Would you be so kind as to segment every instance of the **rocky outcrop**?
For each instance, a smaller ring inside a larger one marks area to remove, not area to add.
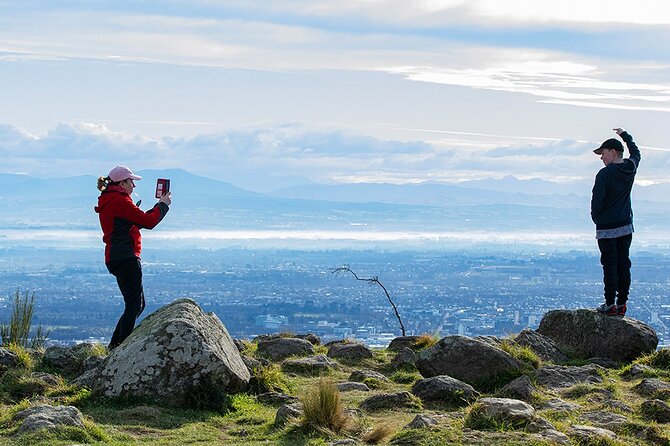
[[[415,352],[411,349],[405,346],[401,351],[397,353],[391,361],[391,365],[395,370],[402,369],[408,369],[406,368],[414,369],[415,367],[417,356]]]
[[[424,402],[436,402],[456,406],[465,406],[476,400],[479,394],[473,387],[463,382],[449,376],[443,375],[420,380],[415,383],[412,388],[412,393]]]
[[[416,365],[421,374],[425,377],[429,377],[441,375],[448,375],[472,385],[476,388],[483,387],[489,388],[505,384],[520,375],[521,364],[501,349],[488,344],[482,341],[464,336],[452,335],[443,338],[435,345],[419,353]]]
[[[79,377],[75,382],[90,387],[94,394],[107,396],[140,397],[153,399],[170,406],[201,404],[207,401],[193,401],[193,397],[205,399],[213,393],[234,393],[244,390],[248,385],[250,374],[225,327],[214,314],[205,314],[195,302],[189,299],[182,299],[163,307],[146,318],[120,346],[115,349],[99,366]]]
[[[585,366],[549,366],[543,367],[535,371],[535,375],[537,384],[552,389],[562,389],[567,388],[579,383],[592,384],[598,384],[602,383],[602,378],[601,374],[604,369],[596,365],[590,364]]]
[[[640,395],[653,397],[670,395],[670,384],[664,381],[657,378],[645,378],[637,385],[633,389]]]
[[[69,426],[82,427],[84,426],[82,413],[76,407],[70,406],[53,406],[44,404],[42,405],[34,406],[19,412],[14,417],[14,421],[22,422],[17,432],[20,433],[32,432],[40,429],[46,429],[50,430],[60,426]]]
[[[0,347],[0,374],[4,371],[17,366],[19,361],[18,356],[6,348]]]
[[[537,332],[553,340],[561,351],[571,358],[584,359],[595,357],[607,358],[617,361],[629,362],[645,354],[654,352],[658,344],[658,338],[654,330],[649,326],[635,319],[606,316],[599,314],[596,310],[581,309],[579,310],[555,310],[547,312],[538,327]]]
[[[540,357],[543,361],[550,361],[557,364],[565,362],[568,360],[567,356],[562,353],[557,347],[554,341],[536,331],[528,329],[524,329],[513,339],[516,343],[522,346],[528,347]]]
[[[286,338],[279,337],[271,339],[261,340],[258,343],[257,354],[262,357],[268,358],[273,361],[279,361],[294,356],[303,356],[312,355],[314,352],[313,345],[307,340],[296,338]]]
[[[335,344],[330,346],[327,353],[328,357],[338,359],[347,362],[353,362],[364,359],[369,359],[373,357],[372,351],[361,343],[345,343],[343,344]]]

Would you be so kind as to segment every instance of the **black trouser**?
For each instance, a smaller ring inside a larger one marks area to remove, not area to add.
[[[603,268],[603,275],[605,303],[610,306],[616,302],[620,306],[627,302],[631,280],[629,250],[632,239],[632,234],[616,238],[598,239],[598,244],[601,254],[600,260]]]
[[[142,281],[142,272],[140,258],[134,258],[125,259],[108,263],[107,266],[111,274],[115,276],[120,290],[123,296],[125,304],[124,312],[120,318],[113,333],[109,346],[110,350],[121,344],[130,334],[134,328],[136,320],[145,308],[145,302]]]

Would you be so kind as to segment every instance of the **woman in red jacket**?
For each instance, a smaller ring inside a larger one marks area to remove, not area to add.
[[[125,309],[117,324],[109,345],[110,350],[117,347],[129,336],[133,329],[137,318],[143,311],[145,303],[142,281],[140,228],[152,229],[165,217],[171,203],[171,195],[168,191],[150,211],[143,212],[132,202],[131,195],[135,186],[134,181],[142,179],[125,166],[116,166],[107,177],[98,178],[98,188],[101,192],[95,211],[99,216],[105,247],[105,263],[110,273],[115,276],[125,303]]]

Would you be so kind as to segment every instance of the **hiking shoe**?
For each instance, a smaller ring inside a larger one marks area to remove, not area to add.
[[[622,305],[616,305],[616,315],[619,316],[625,316],[627,308],[625,303]]]
[[[616,304],[606,305],[608,304],[603,304],[596,308],[596,309],[599,313],[610,316],[613,316],[617,314],[617,306]]]

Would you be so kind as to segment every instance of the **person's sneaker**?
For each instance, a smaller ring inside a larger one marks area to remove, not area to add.
[[[608,304],[603,304],[596,308],[596,309],[599,313],[610,316],[613,316],[617,314],[617,306],[616,304],[606,305]]]
[[[625,303],[622,305],[616,305],[616,315],[619,316],[625,316],[627,308]]]

